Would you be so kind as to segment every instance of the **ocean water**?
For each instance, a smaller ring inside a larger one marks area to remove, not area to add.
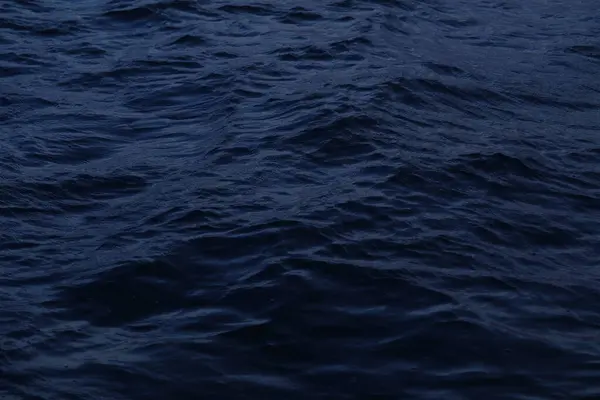
[[[600,12],[596,0],[403,0],[247,1],[205,0],[0,0],[0,400],[308,399],[472,399],[600,399]]]

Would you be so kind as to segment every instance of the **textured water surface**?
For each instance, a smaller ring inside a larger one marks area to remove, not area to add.
[[[600,399],[600,17],[597,0],[460,0],[231,1],[221,0],[3,0],[0,11],[0,398],[36,400],[239,399]]]

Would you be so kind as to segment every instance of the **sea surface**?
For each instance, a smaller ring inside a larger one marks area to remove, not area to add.
[[[600,8],[597,0],[278,0],[0,0],[0,400],[130,400],[247,399],[584,400],[600,400]]]

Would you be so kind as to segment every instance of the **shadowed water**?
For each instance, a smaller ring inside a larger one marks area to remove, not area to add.
[[[568,399],[600,399],[600,17],[597,0],[516,1],[382,0],[238,2],[199,0],[6,0],[0,8],[0,400],[307,399]]]

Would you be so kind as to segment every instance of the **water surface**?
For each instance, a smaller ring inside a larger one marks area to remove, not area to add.
[[[9,400],[166,399],[599,399],[600,393],[600,22],[597,1],[519,1],[381,0],[242,2],[219,0],[0,0],[0,398]]]

